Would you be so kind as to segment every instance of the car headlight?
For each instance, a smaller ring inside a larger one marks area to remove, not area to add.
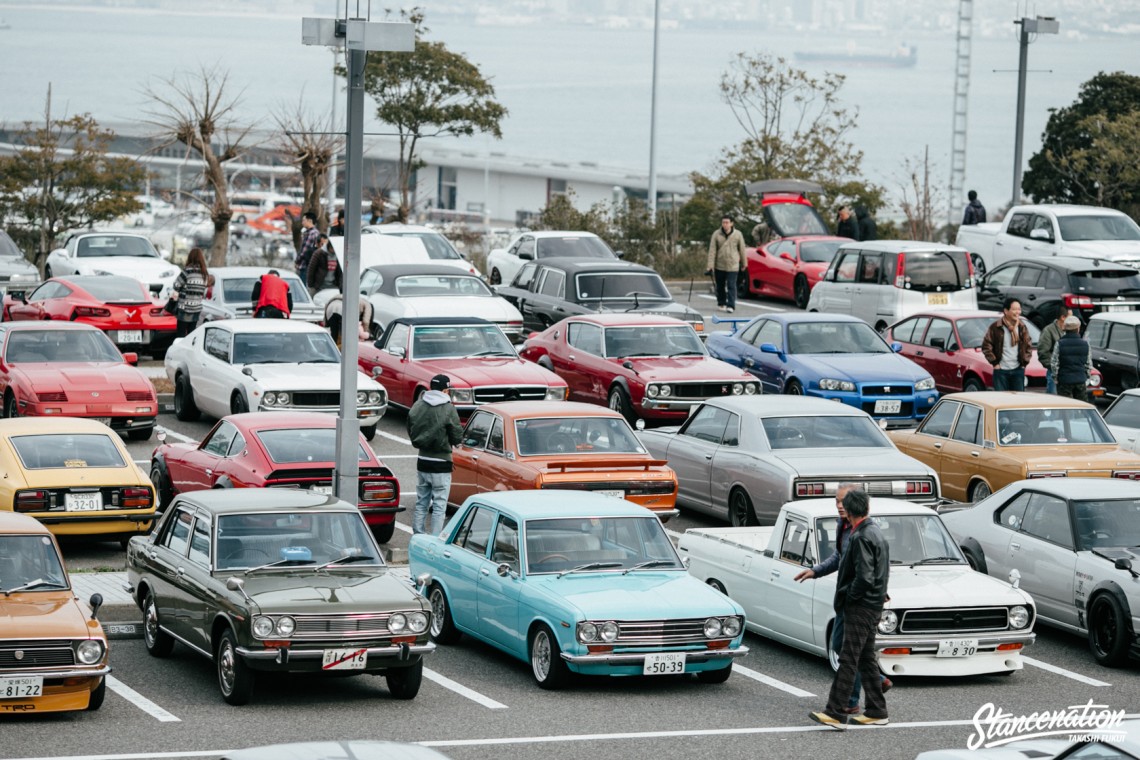
[[[898,615],[892,610],[888,609],[884,609],[881,614],[878,626],[878,631],[887,634],[892,633],[897,629],[898,623]]]
[[[662,397],[671,396],[673,388],[669,385],[660,385],[660,394]]]
[[[451,398],[453,403],[462,404],[468,404],[473,403],[473,393],[472,389],[457,389],[453,388],[451,392]]]
[[[650,397],[657,397],[660,392],[659,386],[653,384],[647,385],[646,395]]]
[[[290,395],[285,392],[277,392],[277,406],[286,406],[290,404]]]
[[[406,615],[408,627],[412,632],[419,634],[427,630],[428,624],[428,617],[426,613],[422,612],[413,612]]]
[[[388,626],[390,632],[395,633],[403,632],[407,627],[407,616],[402,613],[394,613],[389,617]]]
[[[743,392],[744,384],[740,383],[734,383],[732,387],[732,395],[741,395]]]
[[[368,403],[371,405],[378,405],[384,402],[384,393],[377,391],[369,391],[368,394]]]
[[[722,633],[726,636],[735,638],[740,632],[742,627],[740,618],[735,616],[723,618],[722,625]]]
[[[295,632],[296,624],[294,618],[288,616],[284,616],[278,620],[276,626],[276,633],[284,637],[289,637]]]
[[[167,270],[160,273],[159,278],[163,278],[162,279],[176,276],[177,272],[174,270]]]
[[[588,621],[578,623],[577,629],[577,636],[580,642],[587,643],[597,640],[598,636],[598,628],[596,624]]]
[[[358,406],[362,406],[367,404],[368,400],[368,393],[365,391],[358,391],[356,398]]]
[[[1030,614],[1026,607],[1018,605],[1010,608],[1009,615],[1009,623],[1011,628],[1020,629],[1026,627],[1030,620]]]
[[[758,393],[759,389],[757,384],[753,383],[745,383],[745,395],[754,395]]]
[[[259,638],[265,638],[271,635],[274,629],[274,622],[270,617],[261,616],[254,618],[252,629],[255,636]]]
[[[1102,377],[1098,374],[1096,375],[1092,375],[1087,379],[1086,384],[1089,387],[1098,387],[1101,385]]]
[[[707,638],[716,638],[722,634],[722,623],[720,619],[715,617],[713,618],[708,618],[704,624],[704,633]]]
[[[265,392],[262,397],[264,405],[271,406],[276,404],[276,392]]]
[[[927,391],[935,389],[935,381],[931,376],[924,379],[915,384],[915,391]]]
[[[104,652],[104,648],[102,642],[98,640],[85,640],[80,642],[77,648],[77,657],[81,664],[90,665],[97,663],[102,659]]]
[[[846,391],[850,392],[855,390],[855,384],[850,381],[846,381],[835,379],[826,378],[819,381],[819,386],[822,390],[835,391]]]
[[[557,401],[561,400],[565,400],[568,388],[564,387],[549,387],[546,391],[545,400]]]
[[[600,640],[607,642],[614,642],[618,638],[619,628],[616,622],[612,621],[606,621],[598,629]]]

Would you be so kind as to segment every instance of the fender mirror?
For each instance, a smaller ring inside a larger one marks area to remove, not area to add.
[[[103,596],[98,593],[93,593],[89,599],[89,605],[91,608],[91,619],[93,620],[97,619],[98,612],[104,602]]]

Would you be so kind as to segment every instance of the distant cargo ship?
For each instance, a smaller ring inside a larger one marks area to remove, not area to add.
[[[913,46],[901,45],[891,52],[875,52],[856,48],[853,44],[841,51],[795,51],[794,56],[798,62],[809,63],[834,64],[853,67],[900,68],[914,67],[917,60],[917,49]]]

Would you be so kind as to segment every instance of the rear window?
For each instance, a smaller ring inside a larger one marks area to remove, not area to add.
[[[77,284],[97,299],[105,303],[150,303],[149,294],[139,281],[127,278],[100,277],[83,280]]]
[[[333,427],[325,429],[289,429],[256,431],[255,435],[264,447],[272,461],[279,464],[310,463],[328,464],[335,461],[336,431]],[[358,461],[368,461],[363,446],[358,446]]]
[[[10,440],[26,470],[105,467],[126,467],[118,448],[108,435],[101,434],[45,434],[14,436]]]
[[[833,259],[837,250],[843,241],[818,241],[816,242],[807,242],[801,243],[799,250],[802,262],[823,263],[830,263]]]
[[[1069,277],[1071,290],[1078,293],[1112,295],[1132,293],[1140,293],[1140,274],[1136,270],[1126,269],[1094,269],[1094,270],[1070,273]]]
[[[962,290],[972,287],[967,251],[923,251],[921,252],[908,252],[904,254],[904,288],[922,292],[940,292]]]
[[[251,301],[254,286],[259,281],[259,277],[233,277],[222,280],[223,302],[229,304],[249,305]],[[311,300],[306,286],[294,275],[281,275],[288,285],[295,306],[299,304],[309,304]]]
[[[537,258],[569,257],[582,258],[598,258],[611,259],[616,257],[612,251],[600,238],[592,237],[563,237],[559,238],[540,238],[537,242]]]

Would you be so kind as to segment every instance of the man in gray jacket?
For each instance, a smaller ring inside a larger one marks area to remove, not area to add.
[[[442,374],[432,377],[429,389],[418,398],[408,412],[408,431],[412,445],[418,449],[416,500],[413,518],[413,534],[426,532],[429,508],[433,516],[432,525],[436,532],[442,531],[446,520],[446,510],[453,470],[451,448],[462,440],[462,427],[450,397],[450,378]]]
[[[1063,304],[1059,308],[1057,320],[1045,326],[1041,333],[1038,343],[1037,350],[1039,362],[1046,368],[1046,392],[1050,394],[1056,394],[1055,377],[1051,369],[1051,362],[1056,343],[1062,337],[1064,321],[1071,315],[1071,309]]]

